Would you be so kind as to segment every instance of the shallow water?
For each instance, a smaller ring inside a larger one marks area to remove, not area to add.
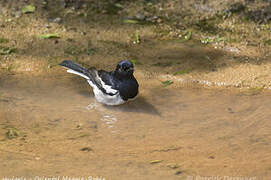
[[[198,176],[210,176],[253,177],[267,179],[271,179],[271,168],[270,135],[271,125],[270,118],[271,112],[270,93],[249,96],[236,92],[228,91],[208,90],[189,88],[164,87],[160,84],[148,80],[148,85],[142,81],[140,95],[135,101],[119,106],[112,107],[104,106],[94,100],[91,89],[83,79],[68,75],[61,74],[57,76],[34,77],[6,76],[0,78],[0,176],[66,176],[77,177],[100,176],[111,179],[187,179]],[[10,139],[6,138],[6,132],[15,127],[20,136]]]

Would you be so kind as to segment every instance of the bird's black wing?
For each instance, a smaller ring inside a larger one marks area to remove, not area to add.
[[[102,70],[97,71],[95,68],[91,68],[87,70],[93,78],[92,77],[93,81],[92,82],[104,93],[112,96],[117,94],[118,92],[115,88],[113,80],[111,73],[112,72],[109,72]]]
[[[103,70],[99,70],[98,73],[98,75],[100,78],[104,83],[104,84],[109,86],[113,89],[116,89],[116,85],[117,83],[115,78],[114,77],[113,72],[108,72]]]
[[[108,72],[101,70],[97,72],[99,73],[99,75],[105,84],[110,86],[114,89],[118,90],[123,100],[126,100],[131,99],[137,96],[138,92],[138,88],[139,86],[137,80],[133,77],[135,76],[131,76],[127,78],[117,78],[114,76],[114,72]]]
[[[99,70],[98,73],[99,76],[103,82],[107,85],[111,86],[112,89],[118,90],[123,100],[126,100],[131,99],[137,96],[138,92],[138,88],[139,86],[137,80],[133,77],[135,76],[131,76],[128,78],[117,78],[114,76],[114,72],[107,72],[103,70]]]

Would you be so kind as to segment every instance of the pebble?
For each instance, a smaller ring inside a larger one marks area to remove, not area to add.
[[[49,29],[50,27],[50,25],[49,24],[45,24],[45,28]]]
[[[229,113],[234,113],[234,110],[233,112],[232,108],[229,107],[228,110]]]
[[[62,19],[59,17],[56,18],[51,21],[54,23],[61,23]]]
[[[146,17],[146,21],[152,21],[152,17],[148,17],[147,19]]]
[[[240,53],[240,50],[238,48],[226,46],[225,48],[224,46],[224,50],[231,52],[238,53]]]
[[[175,174],[175,175],[179,175],[183,173],[183,172],[179,170],[180,171],[176,171]]]
[[[154,20],[158,19],[158,16],[154,16],[152,17],[153,19]]]
[[[15,18],[18,18],[22,16],[22,12],[20,11],[16,11],[14,14]]]
[[[93,151],[93,149],[89,147],[83,147],[85,148],[81,148],[80,151],[87,151],[88,152]]]
[[[161,23],[162,21],[161,17],[160,19],[159,17],[157,20],[157,23]]]
[[[144,20],[145,19],[145,15],[141,14],[137,14],[136,17],[138,20]]]
[[[212,12],[215,10],[207,5],[201,5],[195,4],[194,7],[198,10],[202,12]]]
[[[213,156],[209,156],[209,159],[215,159],[215,157]]]

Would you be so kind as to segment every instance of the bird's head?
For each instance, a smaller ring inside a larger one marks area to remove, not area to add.
[[[120,61],[117,65],[115,72],[120,75],[123,76],[129,76],[133,75],[134,69],[133,63],[129,62],[131,61],[125,60],[121,60],[123,61]]]

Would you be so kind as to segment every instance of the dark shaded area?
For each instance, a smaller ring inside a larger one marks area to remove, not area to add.
[[[135,17],[138,20],[146,20],[151,18],[146,14],[151,14],[161,16],[161,18],[171,22],[175,15],[176,16],[180,17],[186,14],[197,13],[210,14],[210,12],[215,12],[214,15],[217,16],[229,17],[233,14],[239,14],[245,18],[254,21],[258,23],[266,23],[270,22],[271,18],[271,1],[267,0],[263,0],[259,1],[249,0],[237,2],[225,1],[228,5],[222,8],[217,5],[219,7],[213,7],[209,6],[215,1],[193,1],[193,6],[189,7],[189,8],[185,6],[186,2],[181,0],[175,8],[177,11],[172,14],[170,11],[166,17],[164,11],[159,12],[159,7],[166,7],[171,5],[171,1],[151,0],[140,0],[136,2],[131,0],[60,0],[56,1],[48,0],[39,1],[29,0],[22,0],[16,1],[0,0],[1,6],[14,10],[18,10],[23,6],[28,4],[32,4],[36,6],[38,10],[42,10],[41,14],[49,19],[57,17],[63,17],[65,9],[71,9],[75,11],[82,10],[82,9],[86,11],[83,13],[78,13],[78,16],[84,17],[89,16],[96,14],[100,16],[109,15],[111,16],[114,15],[121,17],[130,15],[124,9],[131,4],[136,4],[138,8],[143,10],[147,13],[142,13]],[[257,7],[257,4],[261,4],[262,2],[266,4]]]
[[[148,102],[144,97],[140,96],[134,101],[132,101],[127,103],[123,105],[117,106],[105,106],[104,104],[104,107],[113,111],[128,112],[142,113],[146,114],[150,114],[154,115],[161,116],[160,112],[156,109],[156,107]]]
[[[229,8],[226,9],[222,11],[223,16],[224,14],[224,19],[225,17],[229,17],[233,14],[237,14],[244,18],[248,20],[253,21],[260,24],[266,24],[270,22],[271,18],[271,1],[265,0],[261,1],[263,2],[266,2],[265,5],[258,5],[257,7],[257,2],[258,4],[262,3],[260,1],[248,0],[244,2],[237,2],[230,5]]]
[[[271,22],[271,3],[269,6],[265,7],[262,10],[262,8],[254,10],[248,11],[246,14],[247,18],[252,20],[257,23],[261,24],[265,24]]]
[[[108,57],[116,57],[116,61],[119,61],[119,54],[125,52],[127,59],[138,59],[140,64],[136,66],[142,67],[140,61],[144,62],[144,64],[148,69],[148,71],[155,71],[154,68],[165,68],[160,73],[168,72],[167,68],[174,67],[181,69],[187,70],[187,72],[196,71],[204,71],[211,72],[237,64],[243,63],[260,64],[268,61],[271,59],[258,58],[256,59],[252,57],[238,55],[234,56],[233,54],[222,49],[215,49],[203,46],[198,42],[186,42],[186,43],[167,40],[169,41],[160,41],[145,39],[145,42],[136,46],[129,45],[128,43],[123,43],[115,41],[100,41],[95,45],[90,46],[96,51],[91,54],[87,54],[87,52],[83,51],[79,53],[72,54],[66,53],[67,58],[87,68],[93,66],[94,60],[91,58],[95,55],[104,56],[104,61],[106,61]],[[17,55],[27,55],[38,58],[41,57],[46,58],[48,53],[53,55],[55,50],[65,52],[66,48],[60,48],[63,46],[62,41],[55,45],[54,40],[47,40],[45,41],[36,41],[33,45],[27,46],[23,49],[18,49]],[[65,60],[57,57],[50,57],[49,64],[50,62],[51,67],[57,67],[59,63]],[[79,51],[86,48],[82,42],[78,42],[73,45]],[[114,70],[115,64],[111,64],[112,69],[108,68],[107,70]],[[225,56],[232,61],[225,61]],[[71,47],[67,44],[67,48]],[[44,48],[44,52],[40,51]],[[168,73],[174,73],[173,71]],[[74,78],[75,81],[78,78]]]

